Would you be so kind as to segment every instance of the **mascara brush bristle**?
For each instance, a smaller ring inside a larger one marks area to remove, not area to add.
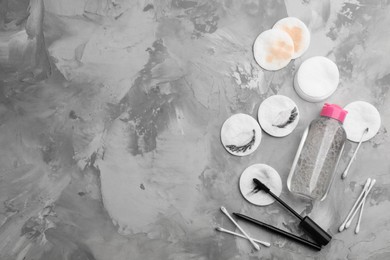
[[[269,193],[270,191],[270,189],[264,184],[259,180],[257,178],[253,178],[253,182],[255,183],[255,189],[259,190],[263,190],[264,192]]]

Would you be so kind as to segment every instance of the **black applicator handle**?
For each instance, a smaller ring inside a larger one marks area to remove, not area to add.
[[[310,218],[306,215],[301,222],[299,224],[300,227],[318,243],[325,246],[329,243],[332,238],[332,236],[330,235],[325,231],[316,223]]]
[[[262,222],[242,214],[238,213],[234,213],[232,214],[242,219],[257,225],[265,228],[273,232],[278,234],[289,238],[297,242],[312,248],[319,251],[321,250],[321,246],[317,244],[290,233],[278,228],[268,224]]]

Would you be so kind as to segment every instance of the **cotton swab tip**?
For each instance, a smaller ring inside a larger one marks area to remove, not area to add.
[[[355,230],[355,234],[358,234],[360,230],[360,226],[357,226]]]
[[[371,182],[371,178],[368,178],[366,181],[366,182],[364,186],[363,190],[366,190],[370,184]]]
[[[220,232],[222,232],[233,235],[239,237],[247,239],[244,235],[237,233],[234,232],[223,228],[221,227],[216,227],[215,229]],[[264,246],[269,247],[271,246],[271,243],[252,238],[254,242],[258,243]]]
[[[364,207],[364,203],[365,205],[364,201],[361,207],[361,210],[359,216],[356,228],[355,229],[355,234],[358,234],[360,230],[360,224],[361,220]]]
[[[341,223],[343,224],[339,227],[340,228],[338,229],[340,233],[341,232],[345,229],[345,223]]]

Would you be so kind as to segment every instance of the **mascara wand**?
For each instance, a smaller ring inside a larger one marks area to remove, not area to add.
[[[289,206],[269,189],[268,187],[259,180],[255,178],[253,178],[253,182],[255,183],[255,189],[259,190],[263,190],[263,191],[271,196],[283,206],[300,220],[299,226],[318,243],[321,245],[327,245],[331,239],[332,237],[310,218],[307,216],[303,217],[294,210]]]

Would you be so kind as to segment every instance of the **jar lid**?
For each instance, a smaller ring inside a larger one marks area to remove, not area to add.
[[[312,102],[318,102],[322,101],[326,99],[334,93],[337,88],[339,81],[339,71],[336,64],[328,58],[320,56],[316,56],[308,59],[302,63],[297,72],[294,79],[294,87],[296,91],[299,96],[307,101]]]
[[[348,112],[341,107],[335,104],[331,104],[325,103],[320,114],[322,116],[324,116],[335,119],[343,123],[346,116]]]

